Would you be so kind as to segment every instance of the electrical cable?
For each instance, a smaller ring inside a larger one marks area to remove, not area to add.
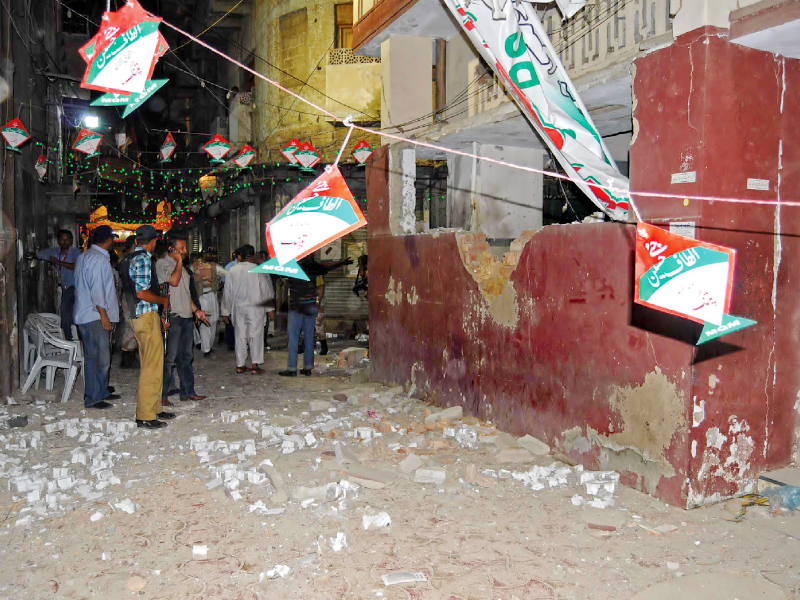
[[[492,163],[510,168],[544,175],[558,179],[577,182],[570,176],[487,157],[457,150],[376,130],[353,123],[354,128],[364,132],[431,149]],[[593,187],[619,194],[628,194],[631,206],[635,211],[634,196],[642,197],[665,198],[684,200],[715,201],[744,204],[794,206],[800,206],[800,201],[778,201],[699,195],[672,194],[659,192],[635,191],[597,183],[592,183]],[[251,73],[295,97],[310,106],[328,114],[337,121],[344,122],[344,120],[333,115],[311,101],[287,89],[215,48],[200,40],[167,21],[162,21],[165,25],[175,30],[193,41],[217,54],[237,66]],[[580,179],[580,183],[587,183]]]
[[[230,9],[221,17],[211,25],[197,35],[199,37],[211,30],[222,21],[226,18],[240,6],[246,0],[239,0],[239,2]],[[188,41],[174,49],[170,49],[170,53],[174,54],[181,49],[190,43],[190,41]]]
[[[303,83],[303,81],[294,75],[282,69],[256,53],[252,50],[247,49],[238,41],[225,38],[216,32],[212,30],[211,33],[221,40],[232,44],[253,57],[263,62],[268,66],[289,77],[295,80],[299,83]],[[314,86],[307,85],[305,86],[320,94],[327,99],[331,100],[344,107],[355,111],[368,117],[372,120],[380,121],[380,118],[366,113],[361,110],[348,105],[328,95]],[[196,22],[205,25],[202,21],[195,16],[193,11],[189,11],[179,0],[174,0],[176,4],[188,12],[190,18]],[[60,0],[55,1],[60,2]]]

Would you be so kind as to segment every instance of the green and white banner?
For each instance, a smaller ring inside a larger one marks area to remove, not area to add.
[[[11,121],[0,128],[0,134],[6,142],[8,149],[16,152],[20,152],[18,148],[32,138],[20,119],[16,118]]]
[[[558,57],[535,10],[529,3],[497,0],[489,1],[443,0],[480,55],[490,64],[508,92],[570,177],[596,205],[614,219],[626,221],[629,204],[629,180],[621,174]],[[617,188],[619,193],[601,189],[598,185]],[[560,2],[564,7],[574,3]]]
[[[695,321],[704,325],[698,345],[721,336],[754,325],[755,321],[729,314],[732,293],[735,258],[735,250],[671,233],[648,223],[639,222],[636,229],[635,278],[635,302],[657,310]]]

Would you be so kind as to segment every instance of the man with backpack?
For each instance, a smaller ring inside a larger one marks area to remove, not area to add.
[[[152,225],[143,225],[136,230],[137,245],[133,253],[126,258],[128,269],[123,268],[121,274],[132,319],[132,325],[139,348],[141,367],[137,397],[136,422],[138,427],[157,429],[168,425],[164,420],[174,418],[175,414],[162,411],[162,390],[164,370],[164,348],[161,321],[158,311],[161,305],[165,311],[169,309],[169,298],[160,295],[158,280],[152,262],[152,253],[156,246],[158,234]]]

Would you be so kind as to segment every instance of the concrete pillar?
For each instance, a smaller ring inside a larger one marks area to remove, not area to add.
[[[800,209],[788,206],[641,197],[636,199],[644,220],[666,227],[675,222],[695,223],[696,238],[736,249],[737,255],[731,313],[757,320],[756,326],[700,347],[688,375],[692,390],[685,400],[690,436],[687,503],[690,507],[720,497],[753,490],[758,472],[789,463],[796,447],[798,415],[796,405],[800,383],[800,326],[800,282],[794,262],[800,259]],[[719,30],[708,26],[682,35],[671,45],[634,61],[634,131],[631,150],[631,189],[675,194],[775,201],[800,199],[800,62],[732,44]],[[679,319],[671,321],[664,335],[697,339],[694,324]],[[649,315],[651,323],[660,317]]]
[[[407,126],[415,128],[432,123],[433,100],[432,83],[433,43],[430,38],[403,36],[395,36],[381,44],[382,82],[381,107],[382,126],[386,128],[412,121],[415,121]],[[386,138],[382,138],[384,144],[390,141]]]
[[[417,233],[416,212],[416,150],[404,143],[391,145],[389,149],[389,218],[392,234],[397,235],[409,235]]]

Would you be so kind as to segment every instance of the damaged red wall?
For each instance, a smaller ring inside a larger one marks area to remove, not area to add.
[[[754,488],[759,471],[789,462],[796,442],[800,279],[792,267],[800,247],[800,208],[639,199],[645,219],[664,226],[674,219],[696,222],[697,238],[737,248],[738,256],[732,313],[758,320],[759,325],[697,348],[699,325],[632,304],[633,226],[611,223],[545,227],[529,239],[505,287],[501,265],[486,252],[477,252],[469,235],[448,233],[392,237],[389,224],[388,155],[386,146],[376,152],[367,172],[370,225],[370,346],[373,375],[378,381],[413,383],[439,405],[457,404],[515,434],[531,434],[591,468],[619,469],[624,482],[680,506],[695,506]],[[632,189],[775,199],[779,174],[781,199],[800,201],[800,134],[798,120],[800,77],[798,63],[732,45],[718,31],[702,30],[685,35],[673,45],[635,61],[634,142],[631,149]],[[770,179],[770,192],[747,191],[746,178]],[[696,172],[697,183],[671,185],[671,173]]]
[[[644,219],[662,225],[677,219],[696,223],[697,238],[737,249],[736,278],[731,313],[758,320],[758,325],[697,351],[692,370],[691,394],[695,413],[690,433],[689,504],[698,504],[753,489],[760,471],[789,463],[795,450],[797,421],[795,406],[800,388],[798,341],[800,310],[800,283],[795,266],[799,253],[800,208],[731,203],[640,198],[638,203]],[[636,60],[634,82],[634,137],[630,157],[632,189],[671,193],[783,201],[800,199],[800,119],[800,62],[729,43],[726,31],[706,27],[681,36],[673,45]],[[695,182],[672,183],[674,174],[695,174]],[[768,180],[768,190],[749,189],[751,179]]]
[[[688,461],[686,416],[690,410],[689,386],[691,349],[683,342],[655,336],[632,323],[632,226],[617,224],[545,227],[527,242],[507,287],[496,298],[488,299],[464,264],[458,243],[466,237],[451,233],[391,237],[388,226],[388,190],[385,147],[376,153],[367,175],[370,219],[370,353],[374,378],[399,384],[412,381],[438,405],[462,404],[468,412],[497,423],[514,434],[533,434],[590,467],[620,469],[627,483],[681,505]],[[500,263],[483,265],[496,270]]]

